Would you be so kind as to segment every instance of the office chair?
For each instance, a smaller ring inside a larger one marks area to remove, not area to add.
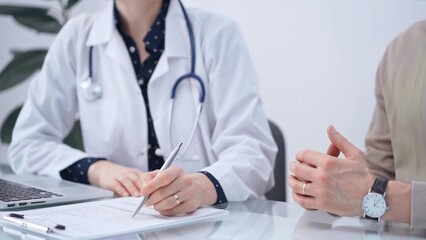
[[[274,187],[265,194],[268,200],[273,200],[286,202],[286,167],[285,144],[285,140],[282,132],[280,128],[276,124],[269,120],[268,122],[274,139],[278,147],[278,151],[277,153],[276,160],[274,168],[274,175],[275,183]]]

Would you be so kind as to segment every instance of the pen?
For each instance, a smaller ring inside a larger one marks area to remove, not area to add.
[[[56,224],[50,222],[41,217],[31,217],[25,216],[22,214],[11,213],[8,215],[3,217],[4,220],[14,223],[24,228],[30,229],[47,233],[52,232],[52,228],[51,227],[31,222],[26,221],[24,220],[25,218],[36,219],[40,219],[48,223],[55,225],[54,228],[57,229],[61,230],[65,230],[65,226],[64,225]]]
[[[159,171],[156,176],[169,167],[171,167],[170,166],[176,157],[182,145],[182,142],[179,142],[178,146],[173,150],[164,163]],[[149,197],[149,195],[147,196],[143,196],[141,201],[138,206],[134,212],[132,216],[133,219],[145,204]]]

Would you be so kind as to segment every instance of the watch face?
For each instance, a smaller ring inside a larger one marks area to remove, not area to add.
[[[376,218],[380,217],[384,214],[387,209],[387,206],[384,197],[380,194],[373,192],[371,192],[364,196],[362,203],[362,208],[365,214],[369,216],[369,217]]]

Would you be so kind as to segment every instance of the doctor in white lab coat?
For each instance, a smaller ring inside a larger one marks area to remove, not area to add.
[[[151,194],[147,205],[152,205],[163,214],[170,215],[193,211],[201,206],[215,204],[218,196],[213,183],[201,171],[209,172],[219,182],[228,201],[243,201],[250,198],[262,197],[273,185],[273,171],[276,149],[259,96],[257,78],[249,54],[237,25],[225,16],[192,9],[187,10],[194,29],[196,56],[195,72],[203,79],[206,89],[206,97],[196,134],[187,152],[156,178],[150,181],[157,172],[148,172],[147,153],[148,146],[147,115],[144,100],[134,72],[128,50],[114,24],[113,17],[114,5],[112,1],[104,11],[96,14],[84,14],[70,20],[61,31],[50,48],[39,76],[31,84],[28,97],[17,121],[9,151],[9,162],[16,173],[31,173],[60,177],[59,172],[81,159],[93,156],[102,156],[106,161],[98,161],[90,166],[87,177],[91,184],[112,190],[122,196]],[[173,150],[169,137],[172,130],[173,144],[187,141],[195,118],[199,95],[199,84],[193,80],[186,80],[179,85],[172,120],[173,129],[169,130],[168,121],[171,89],[177,78],[190,71],[190,49],[188,31],[183,13],[178,0],[170,0],[165,25],[164,51],[149,81],[148,90],[149,105],[159,145],[165,157]],[[137,0],[117,0],[116,5],[128,29],[136,29],[140,26],[142,36],[130,31],[129,35],[135,38],[143,38],[157,13],[151,13],[162,1]],[[93,101],[86,100],[80,83],[88,78],[89,72],[88,48],[93,46],[93,81],[102,86],[102,97]],[[76,119],[80,119],[85,151],[80,151],[62,143]],[[145,53],[142,48],[139,53],[143,59]],[[147,24],[140,24],[142,20]]]

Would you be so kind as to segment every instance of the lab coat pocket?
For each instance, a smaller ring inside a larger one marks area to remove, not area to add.
[[[80,118],[85,148],[86,152],[93,155],[96,157],[108,157],[113,154],[119,145],[119,141],[121,134],[118,113],[118,103],[117,99],[109,98],[102,98],[92,102],[86,102],[80,106]]]

